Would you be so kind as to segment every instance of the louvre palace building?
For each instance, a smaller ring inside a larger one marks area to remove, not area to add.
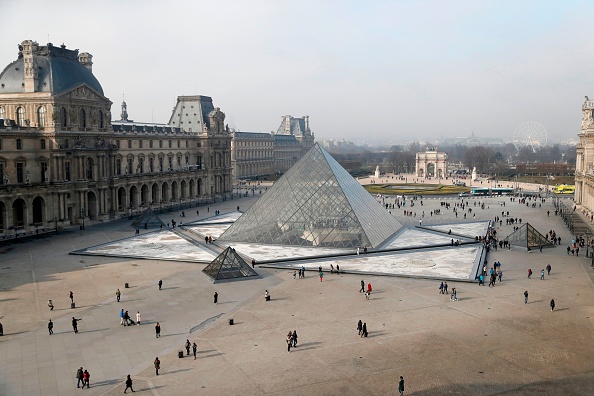
[[[104,94],[101,84],[92,73],[92,54],[68,49],[64,46],[42,45],[26,39],[18,47],[18,57],[0,73],[0,235],[9,236],[17,233],[65,227],[74,224],[84,224],[85,220],[106,220],[134,214],[146,209],[175,208],[224,198],[232,192],[231,132],[225,124],[225,114],[206,96],[180,96],[168,124],[137,123],[128,119],[127,106],[123,103],[119,121],[112,121],[111,102]]]

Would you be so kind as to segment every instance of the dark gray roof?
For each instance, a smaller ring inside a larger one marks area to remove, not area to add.
[[[33,55],[34,60],[37,64],[38,70],[38,78],[35,92],[50,92],[57,94],[67,91],[83,84],[85,84],[100,94],[104,95],[102,87],[91,71],[82,65],[78,59],[78,50],[69,50],[65,48],[56,47],[49,45],[47,46],[39,46]],[[0,74],[0,94],[5,93],[17,93],[24,92],[24,63],[22,57],[8,65]]]
[[[253,132],[234,132],[234,137],[237,139],[264,139],[269,140],[267,139],[272,139],[272,137],[270,133]]]

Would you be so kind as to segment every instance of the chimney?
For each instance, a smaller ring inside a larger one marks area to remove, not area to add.
[[[87,69],[92,73],[92,66],[93,62],[92,61],[93,56],[90,53],[84,52],[78,55],[79,62]]]
[[[309,124],[309,116],[307,115],[303,117],[305,120],[305,130],[306,128],[305,132],[309,132],[310,131]]]
[[[37,52],[38,47],[38,43],[34,41],[30,40],[26,40],[21,43],[24,67],[24,76],[25,92],[35,92],[36,83],[38,79],[38,69],[37,64],[34,59],[33,54]]]
[[[285,117],[284,115],[285,125],[285,134],[289,135],[290,133],[291,135],[291,117],[290,115],[286,115]]]

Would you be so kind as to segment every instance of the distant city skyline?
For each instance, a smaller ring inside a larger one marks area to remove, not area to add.
[[[1,35],[0,62],[2,69],[17,58],[17,44],[26,39],[74,48],[93,54],[93,71],[112,103],[112,119],[118,120],[123,94],[132,120],[167,123],[178,95],[208,95],[225,114],[230,127],[244,131],[276,131],[283,115],[309,116],[311,128],[317,139],[345,139],[360,144],[378,145],[407,140],[431,141],[464,136],[511,138],[517,125],[532,120],[545,126],[551,143],[576,137],[580,127],[581,107],[585,95],[594,95],[592,66],[594,59],[593,43],[588,39],[594,8],[588,1],[380,1],[358,2],[271,1],[165,2],[152,0],[123,2],[35,1],[22,2],[3,0],[0,16]]]

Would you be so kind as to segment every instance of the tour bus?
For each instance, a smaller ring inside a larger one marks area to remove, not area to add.
[[[504,195],[514,195],[514,189],[512,188],[492,188],[491,191],[491,195],[497,196]]]
[[[557,194],[573,194],[575,191],[575,186],[573,185],[569,185],[561,184],[563,185],[556,186],[553,190],[554,193]]]
[[[475,188],[471,188],[470,194],[473,196],[486,196],[490,195],[490,193],[489,188],[483,187],[477,187]]]

